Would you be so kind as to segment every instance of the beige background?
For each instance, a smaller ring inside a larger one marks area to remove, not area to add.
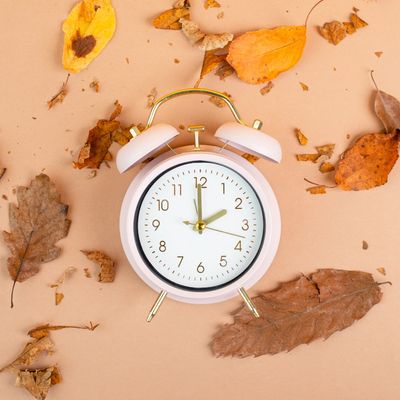
[[[368,70],[376,69],[376,78],[382,89],[400,98],[398,51],[399,1],[328,0],[315,11],[311,19],[306,50],[300,64],[274,81],[274,89],[263,98],[258,88],[229,77],[224,83],[213,76],[206,77],[204,86],[229,91],[246,120],[264,119],[266,130],[281,141],[285,157],[281,166],[262,161],[257,164],[275,189],[282,210],[283,232],[280,249],[268,274],[253,288],[252,293],[273,288],[280,282],[321,267],[360,269],[374,273],[378,280],[385,280],[375,269],[383,265],[393,286],[385,286],[383,299],[365,318],[327,340],[299,347],[289,353],[250,359],[215,359],[206,346],[219,323],[230,321],[229,313],[240,304],[239,298],[216,305],[194,306],[167,300],[151,325],[143,320],[156,294],[139,280],[128,264],[119,242],[118,219],[120,203],[136,169],[120,177],[113,162],[110,170],[103,166],[95,179],[88,179],[89,170],[73,170],[70,149],[76,154],[96,120],[108,115],[116,98],[124,105],[123,123],[143,122],[147,115],[146,96],[154,86],[160,94],[194,84],[199,70],[202,53],[190,46],[181,33],[156,30],[150,26],[151,17],[170,6],[170,1],[114,0],[118,21],[116,35],[103,53],[84,71],[70,79],[70,92],[62,104],[48,111],[45,103],[59,88],[66,75],[60,63],[62,44],[61,23],[75,2],[49,0],[21,1],[1,0],[0,27],[0,165],[9,169],[0,183],[0,195],[5,194],[13,201],[12,188],[26,184],[43,169],[56,183],[70,209],[72,224],[69,236],[59,244],[64,251],[59,259],[44,266],[39,274],[25,283],[17,285],[14,310],[9,308],[10,280],[5,266],[7,254],[4,244],[0,246],[1,269],[0,276],[0,364],[10,361],[22,347],[26,339],[25,331],[39,323],[79,324],[92,320],[101,324],[96,332],[64,331],[53,334],[58,351],[48,362],[58,362],[64,378],[63,383],[51,389],[48,399],[242,399],[246,397],[253,399],[397,400],[400,395],[399,282],[400,234],[400,165],[395,166],[387,185],[368,192],[346,193],[334,190],[323,196],[311,196],[305,190],[304,176],[319,181],[323,180],[315,165],[300,164],[293,155],[301,150],[293,135],[293,128],[302,127],[314,145],[332,142],[337,144],[336,156],[347,147],[346,135],[380,131],[381,125],[371,110],[372,86]],[[283,24],[301,24],[314,1],[287,0],[222,1],[225,18],[217,21],[218,10],[203,10],[201,1],[193,0],[193,16],[206,30],[236,32]],[[174,124],[204,123],[211,134],[219,124],[231,119],[228,109],[221,110],[199,97],[180,99],[162,109],[158,119]],[[347,19],[353,5],[361,9],[360,15],[371,24],[334,48],[317,34],[316,25],[335,18]],[[103,285],[84,277],[82,267],[95,269],[78,250],[92,248],[104,250],[118,262],[118,273],[114,284]],[[80,270],[64,287],[65,299],[57,308],[53,304],[53,291],[48,286],[70,265]],[[0,374],[0,390],[4,399],[29,399],[29,394],[13,386],[13,376]],[[7,201],[0,199],[0,227],[8,230]],[[95,93],[87,87],[95,76],[101,83],[101,93]],[[309,85],[310,92],[301,91],[299,80]],[[361,249],[362,239],[371,244],[367,252]],[[375,50],[385,52],[379,60],[374,54]],[[188,143],[190,136],[185,133],[180,140]]]

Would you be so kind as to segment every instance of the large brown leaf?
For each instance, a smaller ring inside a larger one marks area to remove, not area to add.
[[[28,187],[21,186],[17,188],[17,194],[18,206],[10,202],[9,209],[10,232],[3,232],[5,242],[9,249],[11,254],[7,261],[9,274],[14,281],[13,290],[16,281],[22,282],[38,273],[41,263],[52,261],[60,255],[61,249],[55,245],[61,238],[67,237],[71,221],[67,218],[68,206],[61,202],[61,197],[55,186],[47,175],[41,174],[33,179]]]
[[[394,131],[392,130],[400,129],[400,102],[394,97],[378,89],[376,92],[374,105],[376,114],[383,124],[387,133]]]
[[[345,190],[363,190],[368,189],[385,184],[388,180],[388,176],[398,158],[398,136],[396,131],[390,134],[378,133],[373,133],[364,135],[356,141],[352,147],[345,151],[336,168],[335,180],[340,189]]]
[[[234,316],[234,322],[221,327],[212,340],[211,346],[213,353],[217,356],[233,356],[237,357],[258,356],[265,354],[273,354],[290,350],[301,344],[307,344],[319,338],[327,338],[335,332],[345,329],[364,316],[370,308],[381,300],[382,293],[378,285],[374,280],[371,274],[359,271],[350,271],[331,269],[322,269],[308,276],[301,275],[298,279],[282,284],[278,289],[264,293],[253,299],[255,305],[261,316],[255,319],[244,305]]]

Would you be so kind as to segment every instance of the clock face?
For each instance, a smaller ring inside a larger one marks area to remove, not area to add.
[[[251,267],[258,255],[263,242],[265,226],[264,213],[258,197],[251,185],[240,175],[233,170],[220,164],[200,161],[181,164],[168,170],[153,181],[142,196],[136,212],[134,228],[135,239],[142,256],[151,271],[169,283],[185,289],[196,290],[213,290],[228,284],[237,279]]]

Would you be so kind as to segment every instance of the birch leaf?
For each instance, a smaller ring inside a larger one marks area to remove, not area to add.
[[[333,269],[322,269],[308,276],[302,275],[297,279],[282,284],[278,289],[263,293],[252,300],[260,314],[260,318],[255,318],[244,305],[234,316],[234,323],[222,326],[216,333],[211,343],[211,349],[215,355],[224,357],[229,356],[239,357],[258,356],[266,354],[274,354],[284,351],[289,351],[302,344],[307,344],[320,338],[326,339],[334,333],[350,326],[357,320],[361,319],[374,305],[380,302],[382,295],[379,285],[369,273],[358,271],[349,271]]]

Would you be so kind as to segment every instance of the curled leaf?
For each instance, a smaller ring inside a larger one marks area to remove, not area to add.
[[[107,255],[100,251],[88,251],[82,250],[82,253],[86,255],[88,259],[94,262],[99,265],[100,269],[98,276],[98,281],[104,283],[113,282],[115,278],[116,268],[115,262]]]
[[[165,29],[178,30],[182,29],[182,24],[178,21],[182,18],[190,18],[190,4],[188,0],[183,0],[175,3],[174,7],[162,13],[153,19],[152,23],[155,28],[160,29]]]
[[[110,0],[82,0],[74,6],[69,15],[63,24],[64,40],[63,61],[63,65],[66,70],[76,73],[87,67],[90,62],[102,51],[114,34],[116,21],[115,17],[115,13]]]
[[[368,189],[385,184],[388,180],[388,176],[398,158],[398,136],[396,131],[390,134],[376,133],[366,134],[357,140],[349,149],[345,151],[337,166],[335,176],[335,180],[338,186],[343,190],[363,190]]]
[[[229,47],[229,51],[227,59],[237,73],[239,78],[248,83],[257,84],[266,82],[275,78],[283,72],[293,67],[301,59],[306,42],[306,26],[281,26],[273,29],[263,29],[256,31],[248,32],[234,39]]]
[[[222,326],[216,333],[211,343],[211,349],[215,355],[224,357],[229,356],[239,357],[258,356],[266,354],[274,354],[284,351],[289,351],[302,344],[307,344],[319,338],[327,338],[336,332],[345,329],[361,318],[376,304],[380,302],[382,295],[379,285],[369,273],[358,271],[349,271],[333,269],[321,269],[316,272],[282,284],[278,289],[263,293],[252,300],[260,314],[260,318],[255,318],[244,305],[234,316],[234,323]]]

